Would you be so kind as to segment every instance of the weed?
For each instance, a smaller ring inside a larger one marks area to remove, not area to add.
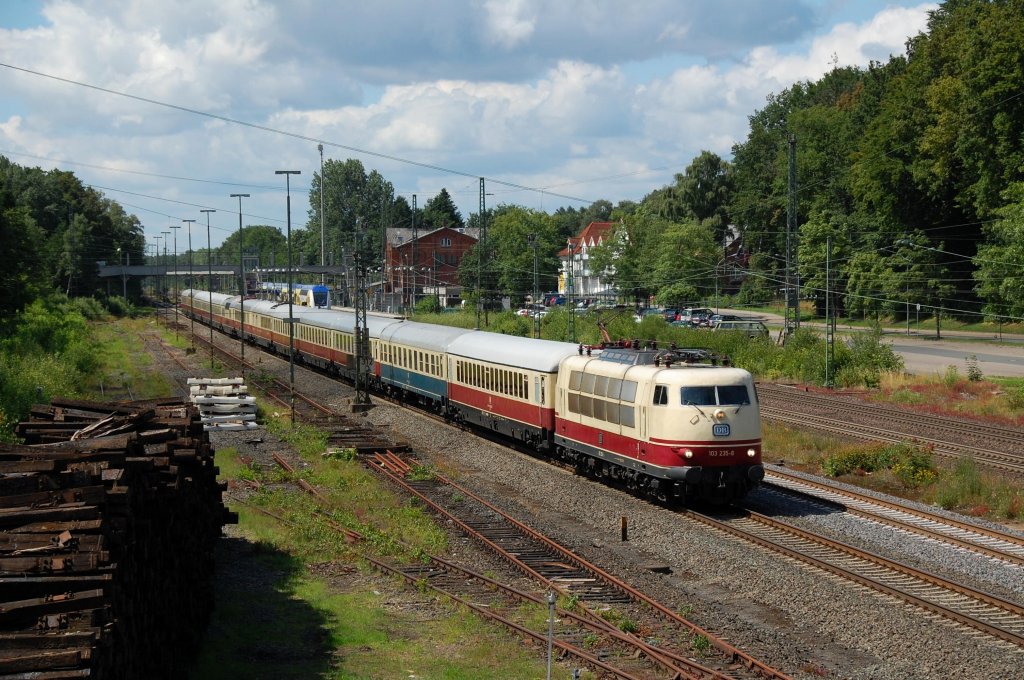
[[[566,611],[571,611],[575,610],[579,602],[579,596],[575,594],[570,594],[565,600],[563,607]]]
[[[425,594],[430,591],[430,587],[426,578],[419,578],[415,584],[417,589],[420,593]]]
[[[410,481],[430,481],[436,478],[436,473],[430,466],[420,464],[412,467],[407,476]]]
[[[623,618],[618,624],[619,630],[626,634],[634,633],[638,632],[639,628],[638,624],[631,619],[627,618]]]
[[[710,649],[710,642],[707,636],[703,634],[694,634],[691,638],[690,643],[692,648],[700,655],[702,655]]]
[[[357,450],[354,448],[328,448],[322,455],[323,458],[328,459],[332,459],[350,462],[356,459],[357,455]]]
[[[681,617],[686,618],[693,613],[695,607],[691,604],[685,604],[677,612]]]
[[[984,377],[980,367],[978,359],[976,355],[973,354],[966,357],[967,377],[970,382],[980,382]]]
[[[583,647],[587,649],[591,649],[595,648],[600,640],[600,638],[597,634],[593,633],[587,633],[583,639]]]
[[[951,388],[955,387],[960,380],[959,371],[957,367],[953,365],[948,365],[942,379],[945,386]]]

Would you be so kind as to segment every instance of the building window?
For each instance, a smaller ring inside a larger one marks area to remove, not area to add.
[[[450,247],[452,244],[451,239],[447,237],[445,237],[440,239],[440,243],[441,247]]]

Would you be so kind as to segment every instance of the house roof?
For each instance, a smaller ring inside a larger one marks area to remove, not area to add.
[[[591,222],[576,236],[570,237],[566,248],[562,249],[557,255],[561,258],[565,258],[569,256],[570,252],[575,253],[579,252],[583,248],[589,248],[600,244],[607,235],[611,233],[616,223],[612,222]]]
[[[398,247],[412,241],[413,231],[411,228],[387,228],[386,233],[387,243],[392,247]],[[477,241],[479,229],[475,227],[463,227],[457,228],[447,227],[443,227],[439,229],[423,230],[417,230],[417,240],[423,239],[427,236],[443,230],[447,230],[453,233],[465,235]]]

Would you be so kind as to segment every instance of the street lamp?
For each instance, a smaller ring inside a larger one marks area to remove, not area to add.
[[[240,285],[240,344],[242,372],[242,376],[244,379],[245,361],[244,357],[245,337],[244,299],[246,294],[246,290],[244,272],[244,260],[242,240],[243,236],[242,217],[242,197],[250,197],[250,194],[234,193],[230,197],[237,197],[239,201],[239,231],[240,277],[239,281]]]
[[[177,259],[176,238],[177,230],[181,228],[181,225],[169,225],[170,229],[174,230],[173,244],[174,246],[174,272],[173,276],[174,280],[174,298],[173,302],[175,310],[175,336],[177,341],[178,335],[178,313],[179,295],[178,276]]]
[[[213,352],[214,348],[213,331],[213,325],[212,280],[212,250],[210,234],[210,213],[217,211],[214,209],[202,209],[199,211],[206,214],[208,243],[208,251],[207,255],[208,265],[208,279],[209,311],[210,322],[209,331],[210,357],[210,362],[211,372],[214,368],[214,357]]]
[[[186,223],[188,236],[188,253],[189,275],[189,287],[192,292],[192,298],[194,301],[194,281],[191,236],[191,225],[196,221],[193,219],[182,219],[182,222]],[[195,330],[194,326],[195,320],[195,312],[194,305],[190,316],[191,322],[191,353],[195,352]]]
[[[290,176],[301,174],[299,170],[279,170],[274,173],[280,175],[285,175],[286,179],[287,238],[288,267],[287,272],[288,315],[289,341],[290,396],[291,424],[295,425],[294,392],[294,327],[292,291],[292,251],[290,205]]]

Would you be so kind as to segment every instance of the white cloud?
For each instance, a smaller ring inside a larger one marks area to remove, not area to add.
[[[620,3],[584,0],[555,3],[439,0],[428,7],[387,0],[342,8],[305,2],[282,4],[257,0],[107,3],[59,1],[43,6],[48,26],[29,30],[0,30],[0,61],[149,98],[427,164],[546,189],[543,196],[495,188],[495,202],[514,201],[548,209],[567,204],[551,192],[587,198],[636,199],[667,182],[704,148],[725,156],[747,131],[747,117],[764,104],[766,95],[827,72],[836,54],[840,65],[861,64],[902,52],[904,40],[925,27],[927,5],[887,9],[859,23],[839,24],[800,45],[794,42],[812,25],[807,5],[796,0],[774,3],[649,0],[640,11],[624,12]],[[283,223],[283,181],[272,173],[284,167],[304,170],[292,183],[294,225],[305,223],[304,188],[320,165],[315,143],[242,127],[0,68],[0,84],[10,108],[0,101],[0,149],[140,171],[254,184],[246,212],[267,223]],[[418,191],[422,202],[445,186],[455,197],[464,215],[476,209],[477,189],[473,180],[327,145],[327,158],[357,157],[405,191]],[[227,213],[238,208],[226,195],[240,188],[67,167],[84,178],[108,186],[215,207]],[[110,194],[112,198],[156,212],[139,214],[145,223],[172,220],[160,213],[194,216],[196,208]]]
[[[491,40],[507,49],[525,41],[533,34],[537,20],[535,9],[525,0],[488,0],[485,4],[486,16],[486,22],[489,29]]]

